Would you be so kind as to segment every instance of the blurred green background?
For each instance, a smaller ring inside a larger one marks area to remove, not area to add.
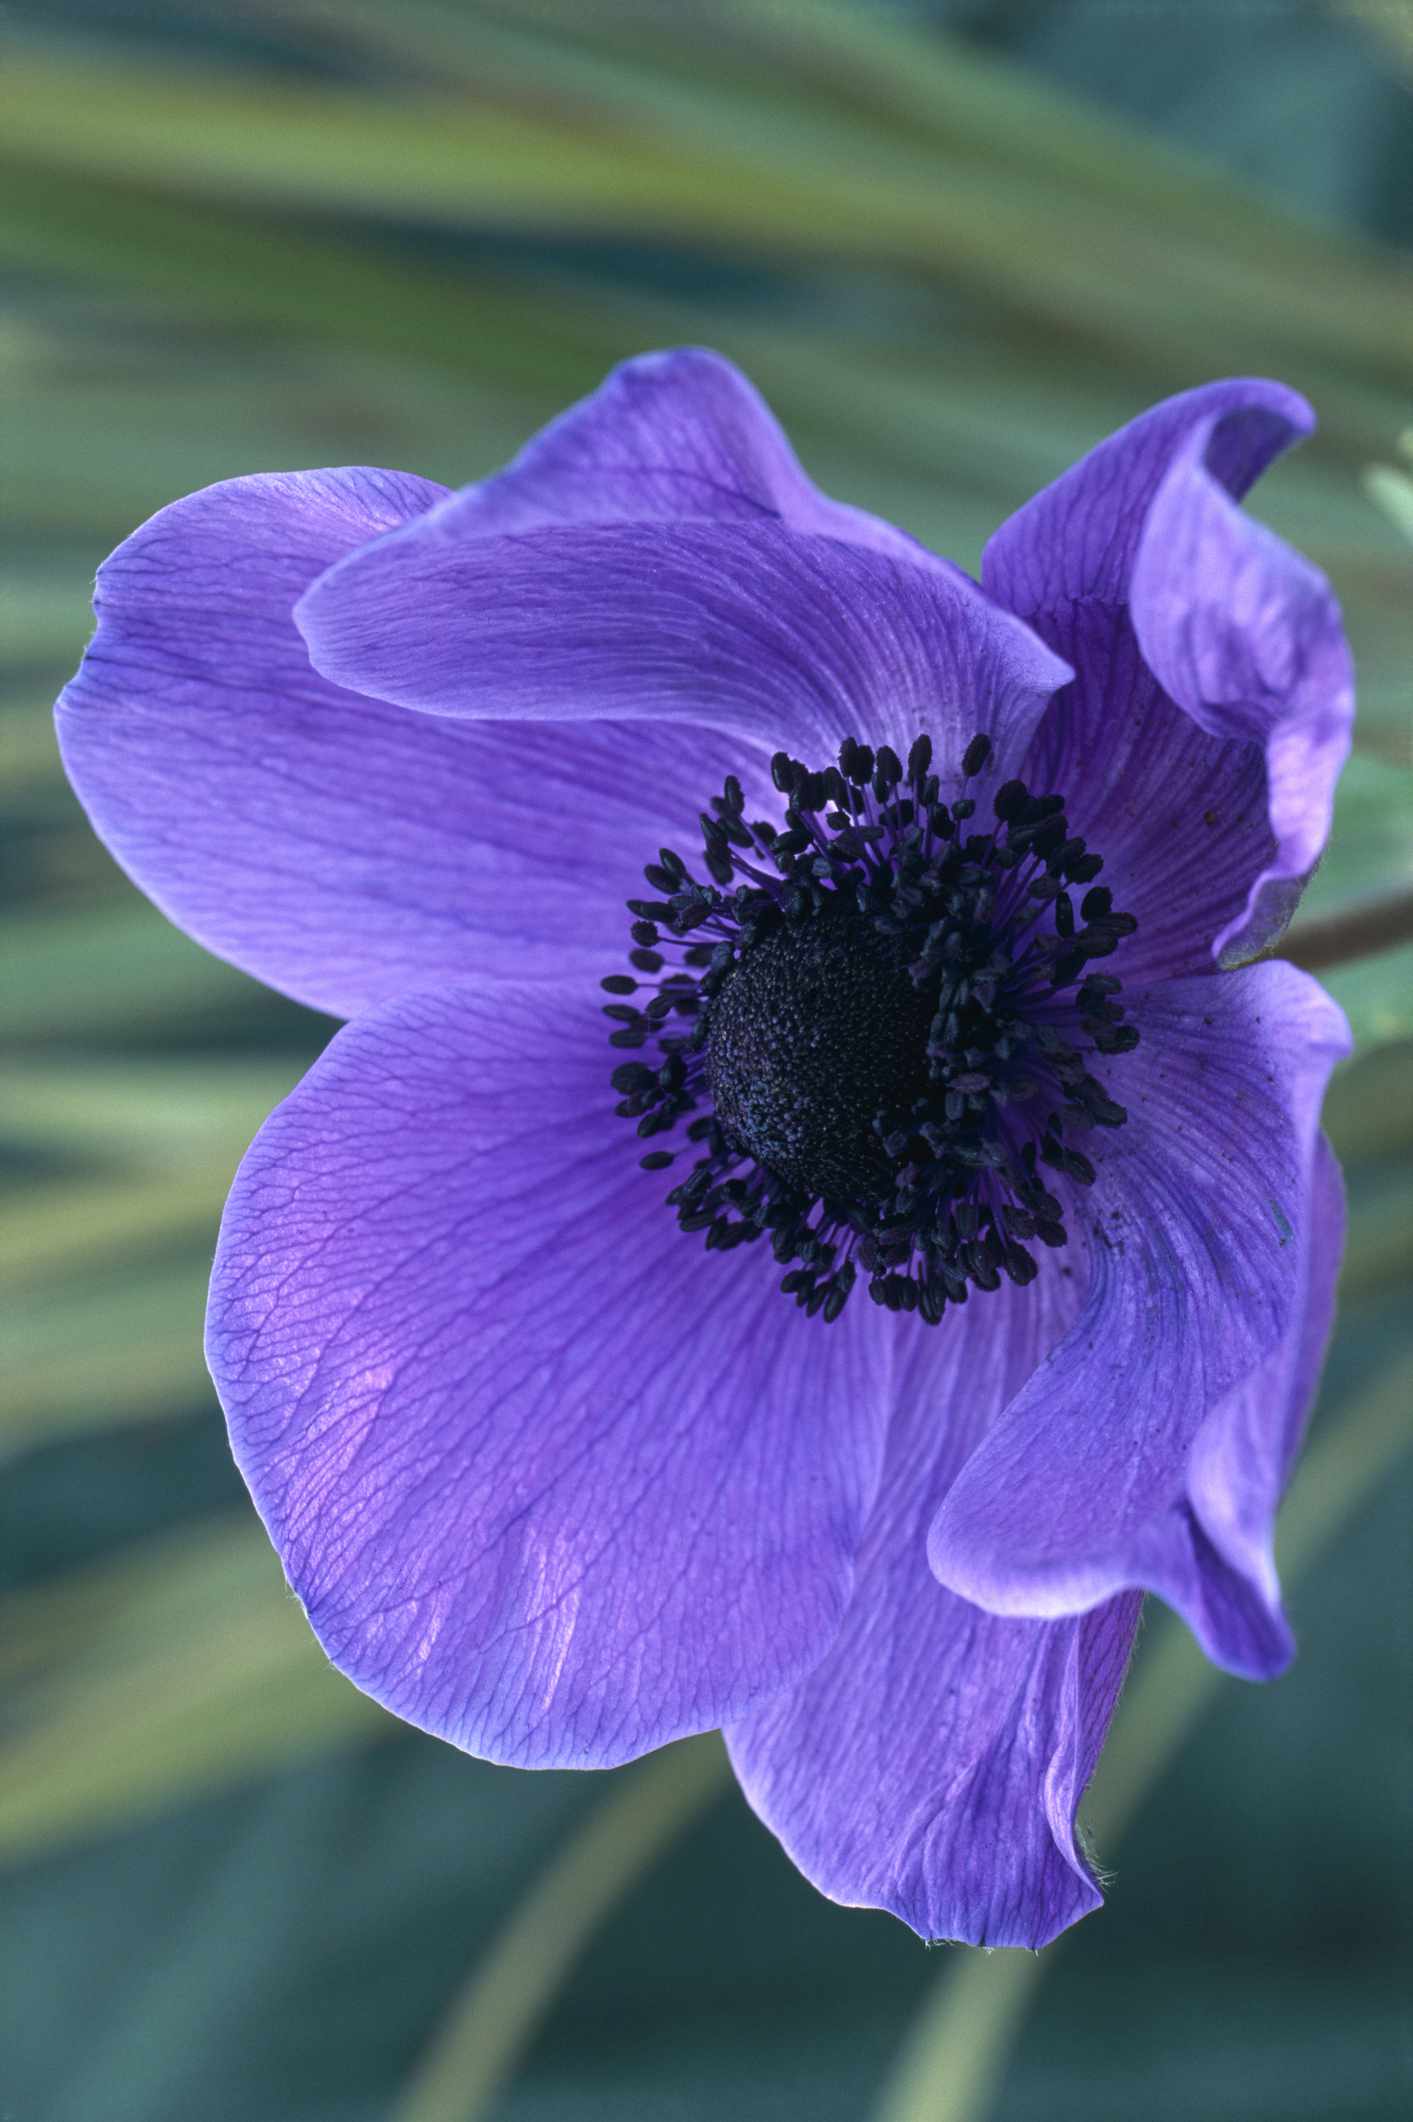
[[[1406,945],[1329,974],[1361,1041],[1329,1104],[1354,1206],[1340,1329],[1284,1545],[1301,1661],[1266,1691],[1211,1676],[1156,1609],[1089,1810],[1111,1902],[1043,1958],[925,1951],[897,1924],[819,1901],[732,1792],[710,1740],[609,1778],[499,1772],[396,1725],[323,1666],[243,1496],[199,1357],[204,1281],[225,1184],[248,1137],[332,1030],[200,953],[129,888],[91,836],[57,769],[48,704],[83,649],[94,565],[142,516],[204,482],[258,469],[363,461],[471,480],[631,351],[690,339],[718,345],[757,378],[820,482],[974,565],[988,527],[1103,433],[1163,394],[1223,372],[1271,372],[1315,399],[1322,435],[1260,489],[1259,512],[1324,565],[1344,600],[1361,676],[1362,715],[1331,852],[1301,915],[1309,923],[1413,880],[1413,491],[1398,440],[1413,414],[1413,10],[1389,5],[1132,6],[979,0],[907,8],[593,0],[273,0],[218,7],[55,0],[6,8],[0,94],[4,555],[0,784],[8,906],[3,1118],[7,1362],[0,1652],[0,2116],[7,2122],[637,2122],[880,2120],[1367,2122],[1407,2112],[1396,2013],[1410,1970],[1410,1493],[1413,949]]]

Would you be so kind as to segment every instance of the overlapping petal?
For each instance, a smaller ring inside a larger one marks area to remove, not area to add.
[[[785,435],[759,392],[730,362],[711,350],[689,347],[639,356],[616,367],[597,390],[544,428],[503,472],[446,500],[426,527],[430,535],[450,539],[518,534],[570,523],[674,521],[758,522],[773,519],[799,531],[825,535],[955,576],[961,572],[882,519],[822,494],[805,475]]]
[[[1131,1119],[1093,1152],[1100,1173],[1087,1207],[1088,1292],[1082,1313],[962,1470],[934,1520],[929,1549],[940,1581],[992,1612],[1050,1618],[1084,1611],[1125,1588],[1150,1584],[1174,1599],[1216,1656],[1227,1655],[1204,1621],[1198,1580],[1179,1580],[1160,1559],[1163,1537],[1185,1498],[1198,1435],[1229,1394],[1305,1340],[1311,1249],[1330,1240],[1313,1226],[1328,1204],[1314,1186],[1318,1112],[1328,1071],[1349,1046],[1343,1016],[1313,980],[1278,962],[1151,989],[1134,1006],[1144,1043],[1113,1072]],[[1269,1437],[1284,1437],[1290,1423],[1283,1391],[1264,1407]]]
[[[138,884],[195,939],[303,1002],[347,1016],[428,980],[478,975],[592,979],[620,948],[623,900],[662,840],[695,835],[695,811],[730,770],[757,792],[768,784],[766,761],[751,744],[702,730],[604,724],[571,729],[474,727],[434,721],[333,686],[312,670],[292,613],[302,589],[337,557],[428,509],[446,491],[408,475],[355,469],[241,479],[207,489],[167,508],[121,545],[99,574],[97,634],[57,710],[60,741],[69,775],[101,837]]]
[[[1185,439],[1161,483],[1144,524],[1131,580],[1132,621],[1145,659],[1170,696],[1212,737],[1242,739],[1265,759],[1266,811],[1275,846],[1240,908],[1214,938],[1213,951],[1224,962],[1238,962],[1271,944],[1284,928],[1329,836],[1336,780],[1349,752],[1354,708],[1353,670],[1337,603],[1324,576],[1296,551],[1240,511],[1213,469],[1220,419],[1211,414]]]
[[[1330,793],[1346,747],[1352,706],[1348,661],[1336,609],[1321,576],[1234,505],[1269,462],[1314,425],[1309,408],[1294,392],[1260,379],[1208,385],[1162,403],[1107,440],[1007,520],[985,549],[982,581],[995,598],[1030,621],[1077,673],[1042,725],[1028,773],[1067,794],[1071,819],[1106,857],[1106,876],[1142,924],[1130,964],[1152,979],[1255,953],[1279,931],[1328,830]]]
[[[1207,430],[1206,463],[1212,477],[1239,499],[1282,451],[1311,431],[1315,419],[1307,402],[1287,387],[1265,379],[1229,379],[1205,385],[1162,401],[1105,439],[1007,519],[990,538],[983,559],[983,583],[1007,608],[1026,614],[1056,614],[1079,600],[1092,599],[1114,607],[1124,603],[1150,507],[1175,461],[1197,433]]]
[[[1303,1256],[1297,1313],[1275,1352],[1211,1411],[1196,1435],[1188,1468],[1186,1494],[1169,1516],[1154,1526],[1144,1580],[1184,1613],[1203,1648],[1214,1661],[1248,1678],[1269,1679],[1289,1662],[1295,1648],[1283,1611],[1272,1549],[1275,1517],[1312,1405],[1332,1321],[1345,1221],[1342,1184],[1333,1155],[1323,1137],[1316,1143],[1309,1214],[1297,1238]]]
[[[861,731],[904,752],[921,728],[932,731],[941,773],[954,775],[968,738],[985,730],[1005,758],[1021,755],[1050,695],[1070,671],[1027,629],[962,578],[775,523],[607,523],[484,539],[446,535],[431,521],[366,547],[330,570],[305,594],[297,613],[315,665],[333,681],[438,715],[467,718],[688,720],[799,754],[811,764],[831,760],[843,738]]]
[[[1140,1600],[1129,1594],[1082,1618],[1048,1622],[997,1618],[942,1588],[927,1566],[928,1523],[971,1450],[1072,1322],[1079,1300],[1063,1264],[1051,1256],[1038,1282],[1023,1290],[1010,1287],[949,1314],[938,1333],[900,1320],[892,1425],[881,1491],[859,1557],[856,1593],[835,1643],[806,1679],[728,1728],[731,1757],[748,1798],[808,1878],[836,1900],[888,1909],[926,1937],[1037,1948],[1098,1904],[1101,1897],[1075,1839],[1075,1817],[1126,1668]]]
[[[201,941],[306,1002],[359,1014],[253,1144],[229,1201],[212,1285],[207,1344],[237,1457],[293,1584],[331,1658],[390,1710],[485,1757],[526,1765],[607,1765],[722,1722],[749,1799],[824,1892],[896,1912],[925,1936],[1039,1946],[1099,1901],[1074,1823],[1126,1666],[1143,1588],[1169,1600],[1220,1664],[1261,1677],[1289,1656],[1270,1532],[1321,1364],[1343,1231],[1338,1176],[1317,1127],[1325,1075],[1348,1041],[1338,1010],[1288,965],[1212,974],[1271,938],[1322,848],[1353,706],[1348,650],[1324,579],[1235,506],[1267,462],[1311,425],[1303,400],[1265,381],[1216,384],[1155,407],[1017,513],[987,547],[983,590],[900,532],[817,491],[756,391],[720,356],[688,348],[627,363],[492,479],[456,494],[403,474],[353,470],[231,481],[164,510],[101,572],[96,637],[58,712],[66,763],[101,836],[158,904]],[[1099,1173],[1033,1285],[978,1296],[933,1333],[856,1299],[830,1331],[781,1302],[764,1245],[705,1257],[663,1204],[682,1168],[646,1173],[607,1082],[613,1062],[591,983],[617,959],[624,899],[661,843],[687,850],[701,805],[731,772],[763,813],[773,749],[823,764],[847,735],[903,752],[926,727],[947,794],[971,736],[993,737],[998,770],[1062,792],[1119,905],[1140,917],[1119,961],[1143,1043],[1101,1064],[1130,1123],[1087,1144]]]
[[[887,1368],[866,1306],[828,1333],[783,1303],[759,1248],[706,1259],[661,1203],[674,1174],[640,1171],[632,1128],[613,1115],[604,1026],[591,1005],[552,1005],[542,990],[507,985],[412,995],[346,1028],[253,1144],[228,1202],[212,1284],[207,1348],[240,1465],[293,1584],[331,1658],[363,1688],[398,1714],[487,1758],[524,1765],[607,1765],[729,1718],[795,1678],[825,1651],[848,1600],[858,1534],[876,1488],[888,1402]]]
[[[1255,747],[1216,739],[1174,708],[1141,655],[1129,616],[1091,602],[1075,606],[1065,634],[1076,679],[1046,716],[1026,769],[1031,785],[1066,792],[1070,820],[1104,859],[1103,878],[1118,906],[1138,918],[1138,931],[1123,947],[1124,984],[1137,986],[1208,969],[1215,942],[1247,900],[1253,877],[1271,857],[1264,758]]]

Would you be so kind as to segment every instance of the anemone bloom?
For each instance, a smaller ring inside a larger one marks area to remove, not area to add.
[[[240,1467],[313,1627],[336,1665],[395,1713],[485,1758],[522,1765],[608,1765],[720,1725],[748,1800],[826,1894],[892,1910],[926,1936],[1038,1946],[1099,1902],[1074,1823],[1127,1663],[1144,1589],[1170,1602],[1223,1667],[1264,1677],[1291,1654],[1269,1543],[1327,1335],[1343,1222],[1338,1177],[1317,1125],[1325,1077],[1348,1041],[1340,1013],[1312,980],[1279,960],[1243,965],[1276,937],[1323,845],[1353,708],[1348,653],[1324,579],[1235,505],[1264,464],[1311,424],[1303,401],[1269,381],[1221,381],[1161,404],[1106,441],[995,533],[978,584],[892,527],[816,492],[750,384],[718,356],[689,350],[632,361],[486,483],[453,493],[413,476],[359,468],[239,479],[176,502],[129,538],[101,571],[96,636],[58,711],[65,763],[98,832],[130,875],[191,936],[292,997],[351,1021],[258,1135],[233,1185],[212,1280],[207,1347]]]

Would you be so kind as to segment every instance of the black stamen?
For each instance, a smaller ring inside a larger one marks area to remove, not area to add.
[[[1065,1204],[1036,1178],[1041,1163],[1078,1188],[1095,1184],[1096,1166],[1071,1137],[1123,1124],[1126,1114],[1088,1064],[1130,1051],[1139,1037],[1116,1000],[1118,980],[1090,969],[1137,926],[1104,886],[1084,892],[1078,914],[1068,886],[1089,884],[1103,864],[1069,828],[1063,796],[1006,780],[992,797],[995,829],[975,831],[976,801],[932,772],[933,744],[920,734],[903,765],[893,748],[844,739],[835,764],[813,771],[781,750],[771,760],[771,779],[786,803],[783,827],[746,819],[744,787],[733,775],[700,817],[705,885],[666,847],[644,873],[661,900],[630,900],[633,973],[606,976],[607,1005],[611,1045],[648,1050],[612,1070],[612,1085],[641,1139],[680,1129],[698,1161],[668,1195],[681,1225],[721,1252],[768,1235],[787,1293],[811,1316],[837,1320],[861,1272],[875,1304],[937,1324],[970,1290],[1029,1284],[1039,1271],[1030,1245],[1063,1246]],[[962,752],[963,781],[992,765],[994,742],[982,731]],[[639,1160],[648,1171],[666,1169],[675,1152],[654,1148]]]

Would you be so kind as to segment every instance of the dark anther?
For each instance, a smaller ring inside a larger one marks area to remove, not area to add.
[[[668,848],[644,872],[660,900],[630,900],[633,973],[606,976],[607,1005],[611,1045],[645,1050],[612,1070],[611,1084],[640,1139],[677,1133],[697,1162],[667,1196],[682,1226],[719,1252],[767,1237],[787,1294],[809,1316],[837,1320],[860,1274],[874,1303],[936,1324],[971,1291],[1027,1284],[1040,1272],[1034,1250],[1065,1244],[1065,1202],[1039,1182],[1041,1165],[1075,1188],[1095,1184],[1099,1167],[1075,1140],[1122,1124],[1127,1114],[1092,1068],[1130,1052],[1139,1035],[1125,1020],[1116,977],[1091,965],[1112,956],[1137,925],[1103,886],[1072,897],[1103,865],[1069,827],[1063,797],[1008,779],[995,791],[991,829],[961,785],[992,766],[993,739],[979,732],[962,752],[960,781],[932,772],[933,744],[924,732],[906,754],[846,737],[833,763],[814,771],[782,750],[771,758],[771,782],[785,802],[783,824],[747,818],[744,785],[733,775],[700,814],[702,879]],[[639,1160],[649,1172],[668,1168],[678,1151],[654,1147]]]
[[[874,789],[880,799],[885,798],[902,778],[902,766],[897,754],[891,747],[885,744],[877,749],[875,756]]]
[[[970,778],[980,773],[990,758],[992,750],[992,739],[985,733],[978,733],[969,743],[963,755],[962,770],[964,777]]]

